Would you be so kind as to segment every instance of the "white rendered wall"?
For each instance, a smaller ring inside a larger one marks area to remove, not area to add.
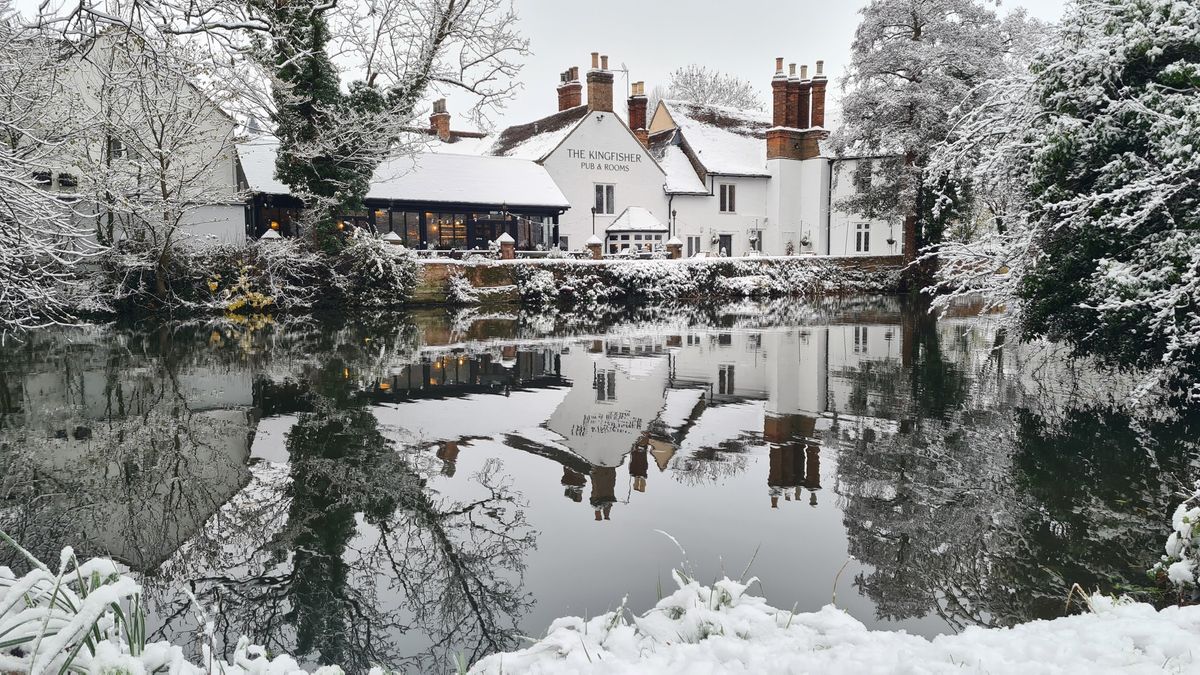
[[[830,255],[845,256],[891,256],[903,254],[902,224],[891,225],[885,220],[868,218],[840,207],[841,200],[853,195],[856,191],[854,178],[860,159],[845,159],[832,161],[832,200],[829,229],[830,233],[828,251]],[[856,252],[857,225],[861,223],[869,224],[869,250]],[[886,243],[889,238],[893,240],[893,244]]]
[[[686,236],[700,236],[701,250],[713,255],[719,255],[719,235],[731,236],[732,250],[726,253],[731,256],[743,256],[751,251],[750,232],[762,230],[764,239],[762,250],[765,255],[776,255],[769,233],[769,222],[767,216],[767,197],[769,180],[764,177],[738,177],[714,175],[708,177],[707,186],[712,189],[713,195],[676,195],[670,202],[670,207],[677,213],[675,236],[686,242]],[[720,212],[720,188],[722,184],[735,186],[735,213],[724,213]]]
[[[612,214],[595,216],[595,233],[603,240],[606,227],[627,207],[636,206],[647,208],[664,224],[668,223],[666,199],[663,189],[665,175],[652,157],[614,113],[590,112],[576,130],[542,163],[571,205],[570,209],[560,217],[559,234],[568,238],[570,249],[581,249],[593,232],[591,208],[595,205],[595,185],[599,183],[615,185],[615,205]],[[635,160],[604,159],[592,154],[597,152],[633,155]]]

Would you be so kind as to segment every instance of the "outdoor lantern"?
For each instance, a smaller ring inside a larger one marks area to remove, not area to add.
[[[274,230],[278,231],[280,226],[278,221],[271,221],[270,223],[270,227],[273,231]]]
[[[337,229],[340,231],[344,230],[345,226],[345,224],[342,220],[337,223]]]

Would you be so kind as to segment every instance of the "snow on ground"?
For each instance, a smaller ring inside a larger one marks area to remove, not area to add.
[[[829,605],[816,612],[795,614],[768,606],[763,599],[747,594],[747,585],[725,579],[708,588],[677,575],[678,590],[637,618],[621,610],[586,621],[573,617],[555,620],[546,637],[521,651],[493,655],[477,663],[471,673],[826,673],[984,673],[1026,675],[1042,673],[1200,673],[1200,606],[1154,610],[1151,606],[1096,596],[1091,599],[1092,613],[1024,624],[1010,629],[969,628],[959,635],[940,636],[931,640],[901,632],[872,631],[841,610]]]

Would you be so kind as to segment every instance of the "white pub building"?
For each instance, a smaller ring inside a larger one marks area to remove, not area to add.
[[[599,243],[605,255],[663,250],[673,243],[687,256],[805,255],[896,257],[906,254],[901,226],[847,211],[838,206],[872,171],[870,158],[836,158],[824,149],[826,78],[821,60],[810,79],[807,66],[784,69],[784,59],[776,59],[771,114],[664,99],[650,115],[642,81],[633,83],[624,116],[616,115],[609,59],[594,52],[583,82],[575,66],[562,73],[557,88],[558,111],[535,121],[506,128],[495,136],[452,130],[444,100],[436,102],[429,128],[412,130],[427,139],[428,150],[409,162],[410,170],[381,167],[366,198],[367,210],[343,217],[352,226],[369,228],[414,248],[452,250],[487,248],[488,242],[507,231],[522,249],[558,247],[577,251]],[[249,196],[246,234],[255,238],[271,227],[293,235],[289,222],[298,203],[274,177],[274,142],[270,138],[238,146]]]
[[[649,117],[643,82],[633,83],[624,120],[614,112],[613,77],[605,57],[593,52],[591,69],[585,74],[587,102],[577,67],[563,72],[558,87],[558,111],[537,121],[507,128],[482,148],[482,154],[531,160],[543,166],[571,205],[545,239],[568,249],[580,249],[595,235],[603,244],[604,254],[660,249],[673,239],[683,246],[683,255],[769,255],[902,256],[904,238],[896,226],[839,209],[840,199],[854,192],[858,170],[870,171],[869,159],[832,157],[824,148],[826,79],[820,60],[810,80],[807,66],[785,72],[783,59],[777,59],[772,86],[772,114],[668,100],[661,101]]]

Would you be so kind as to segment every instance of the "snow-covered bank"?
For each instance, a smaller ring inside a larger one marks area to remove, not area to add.
[[[662,599],[655,608],[636,618],[621,609],[586,621],[573,617],[556,620],[545,638],[521,651],[493,655],[477,663],[471,673],[848,673],[1068,673],[1200,673],[1200,606],[1156,610],[1149,605],[1095,596],[1090,599],[1092,612],[1048,621],[1035,621],[1007,629],[970,628],[958,635],[941,636],[931,640],[901,632],[873,631],[832,605],[807,614],[772,608],[761,598],[748,594],[746,585],[725,578],[709,588],[677,575],[678,591]]]

